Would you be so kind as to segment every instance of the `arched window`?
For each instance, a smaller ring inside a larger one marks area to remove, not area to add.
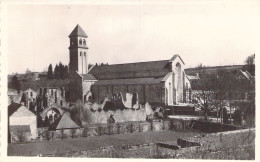
[[[80,45],[82,45],[82,39],[80,39],[79,42]]]
[[[31,91],[30,94],[31,98],[33,95],[33,93]]]
[[[82,56],[82,52],[80,52],[80,56]]]
[[[51,95],[53,95],[53,90],[51,90]]]
[[[63,106],[63,101],[61,99],[60,104],[60,106]]]
[[[86,52],[84,52],[84,56],[86,56]]]
[[[83,39],[83,45],[86,45],[86,41],[87,40]]]

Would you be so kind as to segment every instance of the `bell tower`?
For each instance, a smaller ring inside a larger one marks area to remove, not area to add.
[[[88,72],[88,62],[87,55],[88,49],[86,40],[88,36],[86,34],[82,28],[78,25],[74,28],[74,29],[69,36],[70,40],[69,52],[70,56],[70,60],[69,64],[70,74],[71,74],[76,71],[80,74],[87,74]]]

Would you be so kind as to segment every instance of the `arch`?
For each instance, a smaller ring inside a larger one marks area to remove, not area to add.
[[[87,40],[83,39],[83,45],[86,45],[86,41]]]
[[[46,112],[46,116],[49,120],[50,122],[54,122],[55,121],[55,117],[56,119],[60,117],[62,113],[61,113],[59,109],[54,107],[49,108]],[[52,118],[52,120],[49,119]]]
[[[82,39],[80,37],[79,44],[82,45]]]

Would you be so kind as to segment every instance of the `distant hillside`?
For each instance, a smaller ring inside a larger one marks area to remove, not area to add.
[[[237,71],[241,69],[243,70],[247,70],[250,74],[254,76],[255,74],[254,69],[255,71],[255,67],[253,65],[253,68],[245,65],[228,65],[226,66],[221,66],[207,67],[193,68],[189,68],[185,69],[185,73],[188,75],[192,75],[195,76],[198,72],[200,75],[204,74],[208,76],[216,76],[218,72],[223,71],[221,72],[226,72],[237,73]]]

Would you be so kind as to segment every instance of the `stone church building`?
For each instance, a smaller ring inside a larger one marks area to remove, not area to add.
[[[70,85],[70,97],[71,101],[82,100],[86,103],[91,97],[92,102],[102,103],[105,98],[110,98],[121,97],[126,101],[129,95],[140,104],[150,103],[150,104],[175,105],[190,102],[191,91],[190,88],[190,82],[184,70],[185,64],[181,57],[179,55],[175,55],[171,58],[167,60],[163,60],[146,62],[140,62],[123,64],[105,65],[101,65],[88,68],[88,55],[87,36],[83,29],[78,24],[69,36],[70,40],[69,55],[70,53],[70,64],[69,62],[71,80]]]

